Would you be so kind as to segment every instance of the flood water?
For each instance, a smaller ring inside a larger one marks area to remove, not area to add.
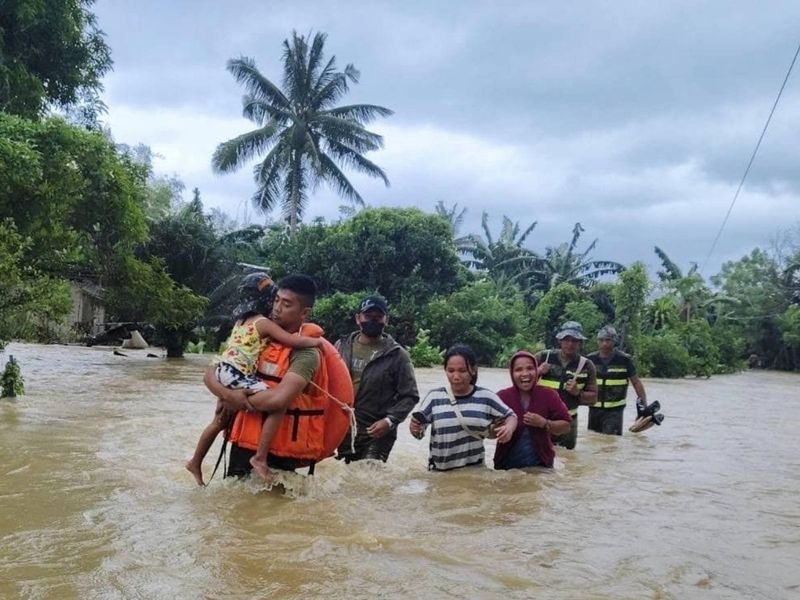
[[[200,382],[207,357],[168,361],[130,350],[128,357],[114,356],[110,349],[10,344],[1,360],[14,353],[22,366],[28,394],[14,401],[0,400],[0,598],[528,598],[539,597],[573,599],[800,598],[800,395],[797,375],[754,371],[704,380],[645,380],[649,398],[662,401],[665,425],[619,438],[586,432],[584,408],[577,450],[560,450],[554,471],[499,472],[481,468],[445,473],[426,472],[427,440],[416,441],[403,426],[389,463],[344,465],[329,459],[318,466],[316,477],[289,476],[286,495],[257,484],[216,478],[207,488],[197,488],[183,466],[215,404]],[[479,382],[493,390],[509,385],[506,371],[483,369]],[[440,370],[418,371],[422,393],[443,381]],[[215,446],[207,460],[207,478],[217,451]],[[634,409],[629,404],[625,425],[632,423]]]

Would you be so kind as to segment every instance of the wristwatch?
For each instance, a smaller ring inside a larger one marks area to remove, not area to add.
[[[391,430],[395,429],[397,425],[396,424],[390,417],[385,417],[384,420],[388,423],[390,430]]]

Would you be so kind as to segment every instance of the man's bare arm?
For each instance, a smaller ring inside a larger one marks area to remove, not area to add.
[[[647,404],[647,399],[645,390],[643,384],[638,376],[635,375],[630,377],[630,380],[633,387],[637,394],[637,397],[645,401],[645,404]]]
[[[247,397],[249,404],[256,410],[266,412],[285,410],[291,401],[303,391],[308,384],[307,380],[299,374],[289,371],[285,375],[279,384],[274,388],[269,390],[258,392]]]

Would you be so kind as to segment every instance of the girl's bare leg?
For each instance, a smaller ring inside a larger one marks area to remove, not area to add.
[[[263,425],[258,448],[256,454],[250,459],[250,463],[256,473],[267,483],[271,483],[272,479],[272,473],[267,465],[267,456],[270,445],[284,415],[284,411],[268,413]]]
[[[185,468],[194,476],[195,480],[200,487],[204,485],[202,470],[202,462],[219,433],[225,430],[227,422],[227,417],[225,413],[218,411],[211,423],[205,427],[199,439],[192,458],[185,464]]]

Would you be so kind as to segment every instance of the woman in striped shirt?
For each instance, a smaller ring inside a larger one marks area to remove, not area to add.
[[[518,419],[514,412],[500,400],[494,392],[476,385],[477,377],[477,362],[475,354],[468,345],[455,345],[448,350],[445,356],[445,372],[450,386],[431,390],[412,415],[410,422],[410,432],[417,438],[423,438],[426,425],[431,425],[429,470],[449,470],[466,466],[484,464],[484,438],[493,433],[501,443],[508,442],[517,426]]]

